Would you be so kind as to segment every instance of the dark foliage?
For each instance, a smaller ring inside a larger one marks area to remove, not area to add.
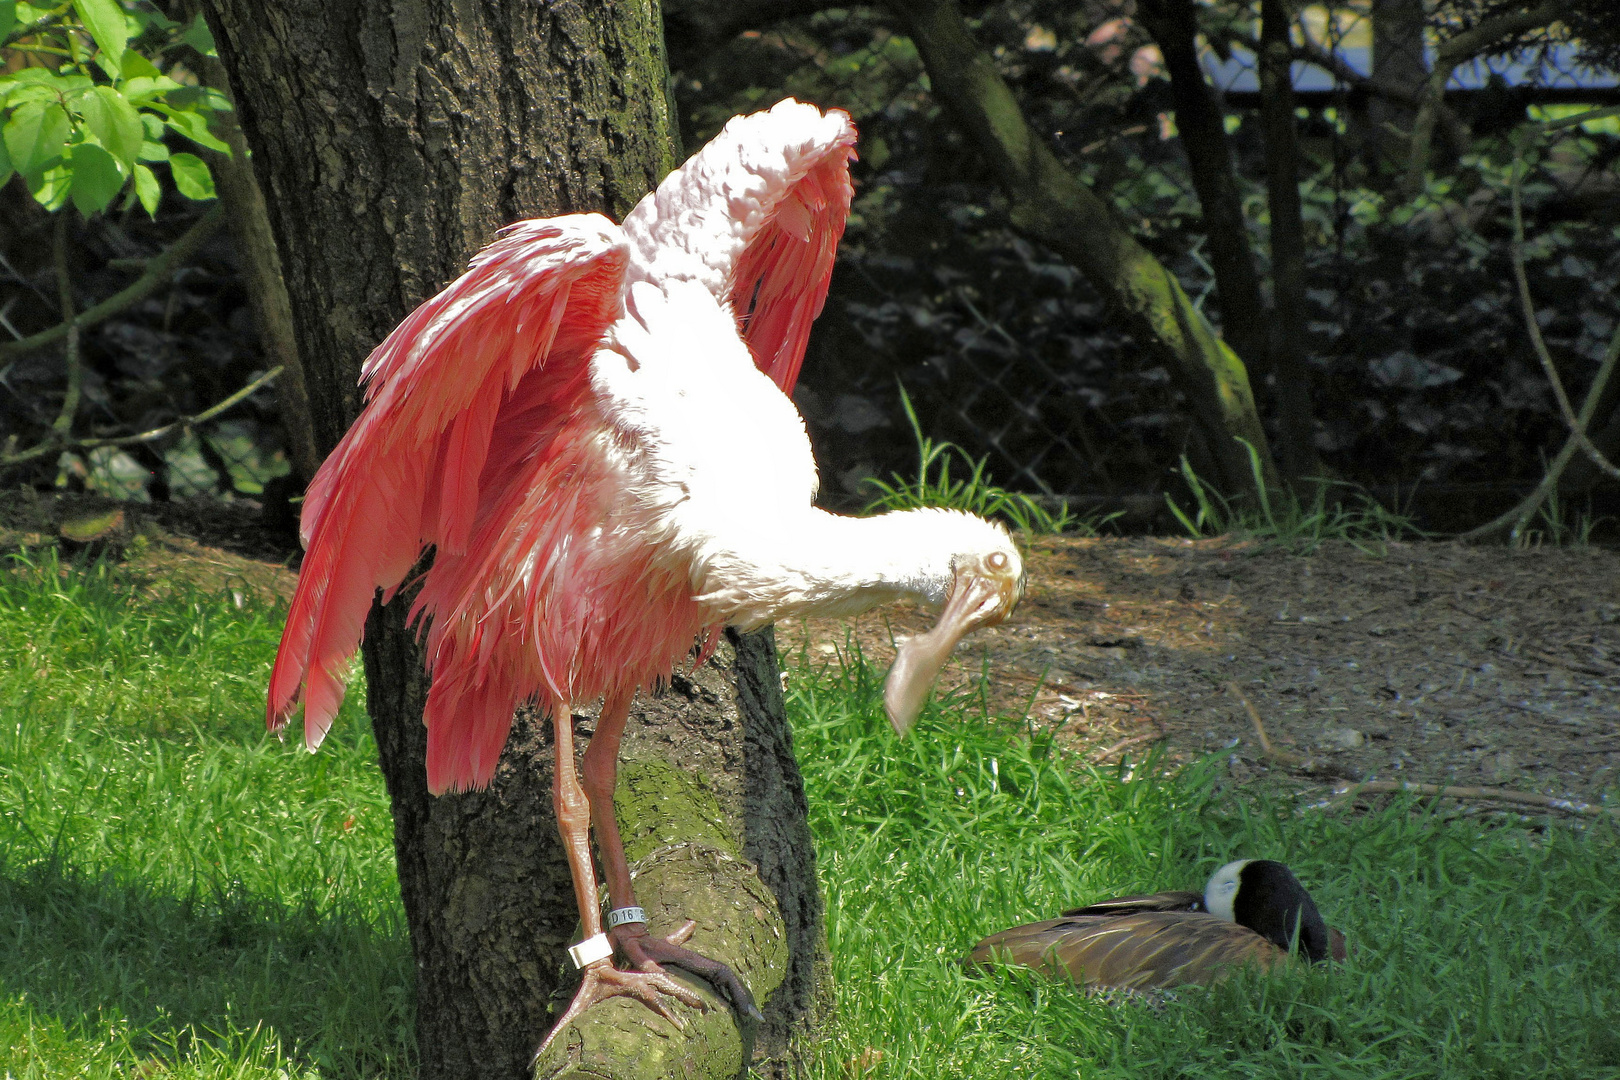
[[[850,110],[862,132],[856,206],[798,400],[818,445],[829,501],[860,502],[863,476],[906,468],[914,452],[896,403],[903,382],[930,433],[990,456],[990,472],[1006,486],[1034,491],[1118,493],[1160,489],[1186,444],[1187,426],[1163,368],[1143,363],[1080,275],[1010,228],[993,180],[973,147],[933,105],[917,55],[878,9],[819,12],[742,34],[722,47],[675,55],[677,97],[689,146],[703,141],[729,116],[792,94]],[[1482,132],[1467,155],[1444,162],[1439,183],[1414,201],[1399,199],[1381,162],[1372,161],[1364,100],[1347,90],[1335,108],[1302,117],[1303,182],[1310,278],[1309,362],[1318,412],[1317,442],[1330,472],[1361,484],[1533,481],[1562,433],[1550,392],[1534,362],[1510,282],[1508,186],[1514,116],[1491,132],[1492,102],[1477,94],[1467,106]],[[1016,92],[1028,120],[1199,298],[1211,291],[1198,206],[1168,120],[1168,85],[1154,73],[1141,31],[1119,21],[1117,7],[1034,1],[983,5],[973,30]],[[1620,313],[1614,298],[1620,255],[1615,238],[1620,138],[1576,132],[1537,156],[1525,185],[1531,277],[1545,331],[1572,394],[1583,391]],[[1255,251],[1266,268],[1263,150],[1257,115],[1227,111]],[[1217,8],[1206,15],[1240,35],[1253,29]]]
[[[120,435],[149,430],[203,410],[234,393],[265,370],[234,253],[225,233],[217,233],[169,285],[84,332],[80,349],[85,368],[84,399],[74,434],[81,437]],[[258,494],[266,483],[287,471],[273,392],[266,388],[196,433],[180,433],[125,449],[41,459],[6,472],[3,481],[140,498],[226,493]],[[84,221],[70,208],[68,258],[76,309],[81,312],[121,291],[141,273],[140,261],[158,254],[191,226],[204,208],[176,200],[151,221],[139,207]],[[15,178],[0,191],[0,214],[7,226],[0,250],[0,305],[11,333],[27,336],[60,322],[51,240],[54,223]],[[59,410],[64,386],[62,346],[51,344],[0,366],[0,442],[14,435],[21,450],[47,433]]]

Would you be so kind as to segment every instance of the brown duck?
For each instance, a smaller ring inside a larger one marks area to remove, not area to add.
[[[1312,962],[1345,958],[1344,936],[1326,925],[1309,894],[1285,865],[1271,860],[1239,860],[1223,866],[1211,878],[1204,892],[1177,891],[1117,898],[1064,912],[1060,917],[1005,930],[983,939],[964,961],[969,969],[997,963],[1021,964],[1094,990],[1112,989],[1139,992],[1190,984],[1210,984],[1245,964],[1268,970],[1288,958],[1297,933],[1297,949]]]

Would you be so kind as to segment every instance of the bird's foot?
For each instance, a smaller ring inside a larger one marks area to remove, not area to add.
[[[669,1007],[668,999],[672,998],[686,1005],[702,1010],[706,1007],[701,998],[688,987],[673,979],[654,963],[650,969],[622,970],[614,967],[606,960],[598,960],[583,969],[581,984],[567,1009],[559,1018],[535,1054],[535,1059],[542,1055],[559,1033],[587,1009],[600,1002],[616,996],[632,997],[679,1029],[684,1029],[685,1021]]]
[[[730,1004],[740,1020],[760,1023],[764,1019],[747,987],[729,966],[682,947],[690,937],[696,924],[690,920],[679,929],[664,937],[656,937],[647,933],[643,924],[631,923],[614,928],[609,934],[620,952],[639,971],[663,971],[662,964],[677,967],[709,982],[716,992]]]

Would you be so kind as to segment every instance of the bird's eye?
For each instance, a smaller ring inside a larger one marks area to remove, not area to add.
[[[990,554],[986,560],[990,568],[998,571],[1006,569],[1008,565],[1008,558],[1006,554],[998,551]]]

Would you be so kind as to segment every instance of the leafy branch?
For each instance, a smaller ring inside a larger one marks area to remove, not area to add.
[[[213,54],[213,42],[200,18],[181,25],[145,3],[126,8],[119,0],[73,0],[46,7],[10,0],[0,0],[0,40],[10,55],[0,74],[0,184],[19,173],[37,202],[54,213],[70,201],[85,216],[105,210],[123,193],[126,207],[138,202],[154,216],[163,192],[153,166],[167,165],[175,188],[186,198],[203,202],[215,196],[210,167],[195,154],[170,151],[165,138],[175,132],[203,148],[229,154],[229,147],[210,131],[210,117],[231,107],[224,95],[202,86],[179,64],[162,71],[147,54],[161,61],[165,52],[183,45],[204,56]]]

